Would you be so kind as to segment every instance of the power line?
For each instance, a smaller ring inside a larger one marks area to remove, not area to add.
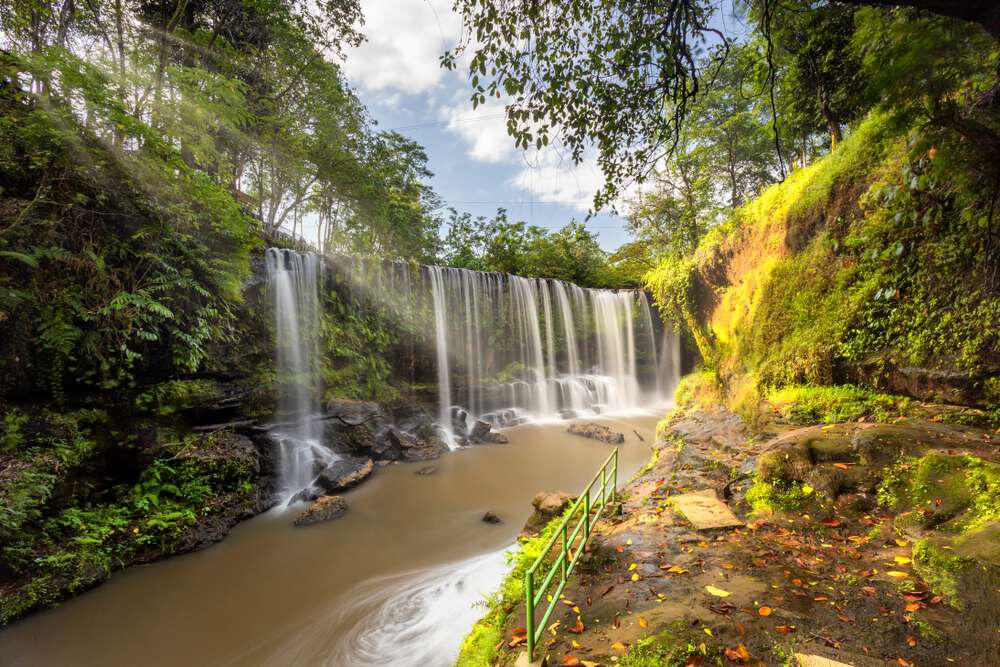
[[[400,126],[389,128],[385,131],[398,131],[446,124],[476,122],[506,117],[506,113],[498,113],[496,114],[490,114],[482,116],[473,116],[461,118],[429,121]]]

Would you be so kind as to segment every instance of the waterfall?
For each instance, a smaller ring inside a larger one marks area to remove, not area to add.
[[[453,448],[454,438],[451,411],[451,398],[450,377],[447,332],[448,315],[444,287],[444,274],[446,270],[440,267],[429,266],[435,323],[438,391],[439,399],[439,423],[445,434],[445,440],[449,446]]]
[[[531,418],[584,416],[654,405],[663,401],[665,392],[674,386],[676,337],[654,317],[647,296],[639,290],[585,289],[564,281],[432,266],[425,273],[432,312],[440,422],[453,442],[459,442],[471,426],[470,419],[483,419],[501,426]]]
[[[321,425],[315,417],[320,411],[318,396],[320,383],[316,367],[320,318],[318,289],[322,268],[318,255],[270,247],[265,254],[269,290],[273,299],[275,319],[276,368],[280,387],[278,405],[280,421],[271,430],[279,444],[280,491],[286,496],[308,485],[315,476],[317,470],[336,459],[335,455],[321,443]]]

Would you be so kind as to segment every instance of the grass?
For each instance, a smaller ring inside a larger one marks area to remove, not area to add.
[[[455,667],[488,667],[496,662],[501,655],[514,611],[525,597],[523,583],[525,573],[538,557],[564,518],[566,513],[550,521],[536,537],[523,541],[519,550],[507,553],[511,568],[501,583],[499,589],[485,600],[486,613],[473,627],[462,643]]]

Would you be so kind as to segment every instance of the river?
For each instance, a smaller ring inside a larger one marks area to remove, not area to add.
[[[372,479],[343,495],[351,508],[343,519],[298,529],[290,524],[299,508],[273,510],[238,525],[224,541],[205,550],[116,573],[102,586],[0,630],[0,665],[156,666],[161,665],[330,665],[336,667],[378,665],[434,667],[453,663],[462,639],[483,610],[477,602],[497,587],[506,570],[504,552],[514,546],[517,534],[531,512],[530,501],[539,490],[563,490],[575,493],[588,481],[611,450],[608,445],[565,433],[568,422],[525,424],[505,430],[510,444],[467,447],[431,462],[438,470],[429,476],[415,473],[427,464],[397,464],[378,469]],[[659,411],[600,420],[627,435],[620,449],[620,483],[648,460]],[[497,526],[480,521],[485,511],[493,511],[504,520]]]

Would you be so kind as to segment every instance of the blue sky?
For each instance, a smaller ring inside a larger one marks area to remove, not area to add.
[[[426,149],[434,176],[433,186],[449,206],[478,215],[492,215],[499,206],[508,209],[510,217],[555,230],[575,218],[583,221],[602,176],[592,160],[575,166],[555,148],[527,155],[517,150],[506,133],[502,102],[490,103],[474,111],[469,100],[470,91],[464,71],[446,71],[439,67],[439,55],[459,40],[462,24],[452,10],[452,0],[362,0],[367,42],[347,53],[344,66],[349,78],[381,128],[397,130],[421,143]],[[604,212],[587,221],[587,226],[599,235],[602,246],[611,251],[628,240],[622,218]]]

